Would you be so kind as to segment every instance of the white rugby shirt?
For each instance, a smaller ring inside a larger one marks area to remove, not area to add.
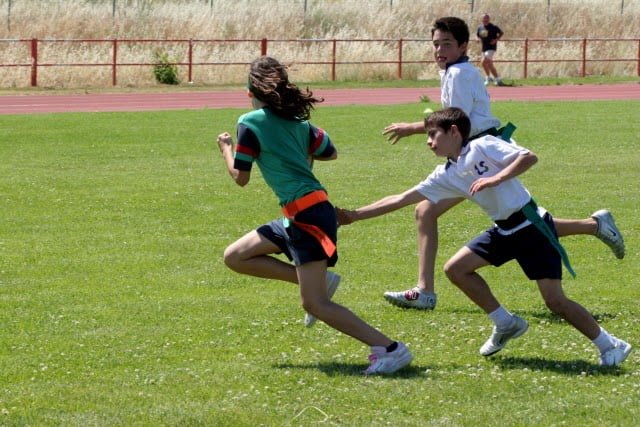
[[[486,188],[471,196],[468,189],[476,179],[494,176],[514,161],[517,156],[528,153],[528,150],[513,143],[508,143],[496,137],[490,136],[486,136],[470,141],[464,146],[458,159],[450,160],[445,165],[440,165],[423,181],[413,187],[426,198],[436,203],[443,199],[464,197],[478,204],[494,221],[507,219],[510,215],[521,209],[531,199],[531,195],[517,178],[512,178],[494,187]]]
[[[448,66],[446,70],[440,70],[441,84],[441,103],[443,108],[454,107],[460,108],[468,115],[471,122],[471,126],[470,135],[472,136],[491,128],[496,128],[500,127],[500,121],[492,115],[490,107],[490,98],[487,90],[484,84],[484,80],[478,69],[471,62],[458,62]]]

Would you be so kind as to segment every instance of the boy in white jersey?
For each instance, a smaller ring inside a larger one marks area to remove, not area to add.
[[[470,35],[468,27],[464,20],[456,17],[445,17],[436,20],[431,30],[434,58],[441,70],[441,103],[443,108],[458,107],[466,113],[471,122],[470,139],[484,135],[500,136],[506,140],[510,140],[509,126],[499,130],[500,122],[491,112],[489,96],[480,71],[468,61],[467,50]],[[417,285],[410,290],[385,292],[384,297],[391,303],[402,307],[422,309],[435,309],[436,299],[434,280],[435,261],[438,245],[437,219],[450,209],[461,202],[464,198],[452,198],[436,202],[425,200],[416,206],[416,220],[419,264]],[[610,247],[618,259],[623,258],[625,250],[623,237],[617,228],[610,212],[606,210],[599,210],[587,218],[579,220],[554,218],[554,223],[559,236],[582,234],[594,235]],[[385,128],[383,132],[393,145],[403,137],[425,132],[424,121],[410,123],[393,123]]]
[[[552,215],[536,206],[529,192],[516,177],[525,172],[538,161],[536,155],[528,150],[490,135],[469,140],[470,120],[461,109],[452,107],[431,114],[425,121],[429,148],[438,156],[448,158],[447,163],[439,166],[421,183],[401,194],[389,196],[371,204],[351,211],[338,209],[340,224],[349,224],[355,221],[379,216],[426,199],[435,202],[455,198],[466,198],[478,204],[496,224],[458,251],[445,265],[445,273],[452,282],[489,316],[494,323],[493,333],[480,349],[480,355],[489,356],[502,350],[507,342],[524,334],[528,328],[527,322],[520,317],[512,314],[499,303],[477,270],[488,265],[499,266],[515,258],[530,280],[535,280],[547,307],[565,320],[594,343],[600,352],[600,365],[612,367],[623,362],[632,350],[631,345],[611,335],[601,327],[585,308],[566,297],[562,289],[562,261],[572,271],[565,253],[557,240]]]

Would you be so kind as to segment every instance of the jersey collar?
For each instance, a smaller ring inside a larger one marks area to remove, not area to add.
[[[445,170],[449,168],[453,163],[456,163],[456,159],[447,158],[447,161],[445,166]],[[462,155],[462,152],[468,145],[470,141],[470,139],[467,139],[463,140],[461,147],[462,148],[461,153]]]
[[[469,57],[465,55],[464,55],[457,59],[457,61],[450,63],[446,64],[446,69],[448,70],[449,67],[453,65],[469,62]]]

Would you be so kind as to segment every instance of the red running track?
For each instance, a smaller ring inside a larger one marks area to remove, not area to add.
[[[250,104],[245,92],[241,90],[227,90],[221,91],[160,93],[94,94],[64,95],[14,95],[0,96],[0,114],[27,114],[38,113],[85,112],[142,111],[216,108],[248,108]],[[492,100],[537,101],[572,101],[640,99],[640,82],[604,85],[569,85],[518,87],[489,87]],[[346,105],[361,104],[386,105],[419,102],[422,96],[427,96],[431,101],[439,103],[440,95],[440,88],[384,88],[380,89],[322,89],[314,90],[314,94],[325,98],[323,105]]]

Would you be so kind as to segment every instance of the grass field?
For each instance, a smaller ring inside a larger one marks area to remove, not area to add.
[[[256,172],[247,188],[237,188],[228,177],[214,141],[217,133],[233,129],[239,110],[0,116],[0,425],[279,426],[370,425],[463,426],[636,425],[640,414],[640,353],[636,350],[620,369],[598,368],[595,346],[546,309],[535,289],[514,264],[484,272],[505,306],[529,320],[530,331],[495,357],[484,360],[477,351],[492,329],[487,318],[437,272],[438,309],[433,312],[406,311],[388,305],[381,297],[384,291],[406,289],[415,283],[417,258],[412,208],[343,228],[340,235],[340,260],[335,270],[345,278],[335,298],[392,337],[407,342],[416,357],[411,367],[390,378],[363,378],[368,349],[322,324],[305,330],[296,290],[292,285],[237,275],[223,266],[222,250],[240,235],[279,215],[275,199]],[[639,101],[609,102],[495,103],[494,113],[517,124],[516,140],[537,153],[541,161],[522,178],[538,201],[558,217],[584,217],[604,206],[612,210],[628,244],[626,258],[620,262],[594,237],[572,237],[563,240],[578,276],[565,282],[566,294],[584,304],[609,331],[640,347],[640,265],[640,220],[637,213],[640,202]],[[355,207],[415,185],[439,162],[417,136],[390,147],[379,134],[385,123],[419,118],[425,103],[386,107],[318,107],[313,121],[328,130],[340,153],[337,162],[316,163],[316,172],[338,206]],[[464,243],[489,225],[488,219],[472,203],[463,203],[442,218],[438,267]]]

